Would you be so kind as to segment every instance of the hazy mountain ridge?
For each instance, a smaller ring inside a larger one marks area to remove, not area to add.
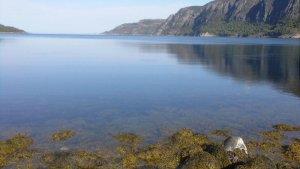
[[[14,27],[8,26],[7,26],[0,24],[0,34],[1,32],[4,33],[25,33],[25,31]]]
[[[146,20],[142,20],[136,23],[129,23],[123,24],[110,31],[104,33],[107,34],[113,34],[132,35],[148,35],[155,34],[157,30],[160,26],[166,20],[162,19],[144,19]]]
[[[198,36],[206,34],[222,36],[271,36],[278,37],[276,36],[296,37],[300,35],[300,0],[215,0],[203,6],[193,6],[180,9],[177,13],[172,15],[162,23],[151,26],[151,31],[138,31],[139,27],[129,27],[125,25],[122,27],[127,33],[134,29],[140,35],[183,35]],[[125,34],[116,28],[111,31],[106,32],[106,34]],[[148,29],[147,26],[142,29]]]

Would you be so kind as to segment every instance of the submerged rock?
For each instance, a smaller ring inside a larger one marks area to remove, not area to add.
[[[235,149],[237,149],[245,151],[246,154],[248,154],[248,151],[246,146],[242,138],[241,137],[231,136],[227,138],[224,142],[224,146],[226,151],[234,152]]]
[[[300,131],[300,126],[294,126],[286,124],[276,124],[278,125],[274,125],[273,128],[277,130],[284,131]]]
[[[75,136],[76,134],[76,132],[71,130],[63,130],[59,131],[55,133],[52,134],[51,139],[52,141],[56,142],[65,141]]]
[[[212,155],[206,152],[202,152],[188,159],[179,167],[177,168],[184,169],[221,169],[221,166],[218,160]]]

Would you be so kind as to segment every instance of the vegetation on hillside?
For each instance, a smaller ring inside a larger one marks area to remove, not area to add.
[[[25,31],[23,30],[8,26],[5,26],[0,24],[0,34],[1,32],[4,33],[25,33]]]
[[[219,36],[237,36],[241,37],[256,36],[266,36],[275,37],[296,34],[300,32],[300,22],[292,21],[290,21],[273,25],[262,23],[253,23],[238,21],[234,21],[230,22],[212,23],[201,26],[199,30],[199,34],[209,33],[212,34]]]

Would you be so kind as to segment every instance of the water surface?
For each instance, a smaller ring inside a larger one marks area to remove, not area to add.
[[[134,132],[146,137],[148,141],[154,141],[166,135],[169,131],[184,127],[188,127],[200,132],[207,132],[214,129],[227,128],[233,129],[233,133],[247,137],[255,136],[258,131],[270,128],[275,123],[288,123],[294,125],[299,125],[300,119],[300,40],[282,39],[225,38],[167,37],[144,37],[73,35],[0,35],[0,138],[6,138],[18,132],[26,132],[37,140],[37,144],[42,145],[48,141],[49,133],[61,129],[73,129],[77,131],[78,135],[71,143],[76,146],[87,146],[97,144],[109,144],[111,136],[119,132]]]

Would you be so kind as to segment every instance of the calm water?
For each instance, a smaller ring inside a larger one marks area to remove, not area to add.
[[[233,133],[248,137],[254,136],[257,131],[270,128],[272,124],[279,123],[300,124],[300,40],[276,39],[214,38],[159,37],[93,36],[58,35],[0,35],[0,138],[6,138],[18,132],[26,132],[41,145],[48,142],[49,133],[61,129],[75,129],[79,135],[70,143],[74,145],[88,146],[96,143],[107,144],[111,139],[111,135],[121,132],[134,132],[142,135],[151,141],[164,136],[171,130],[184,127],[188,127],[200,132],[207,132],[214,129],[227,128],[233,129]]]

